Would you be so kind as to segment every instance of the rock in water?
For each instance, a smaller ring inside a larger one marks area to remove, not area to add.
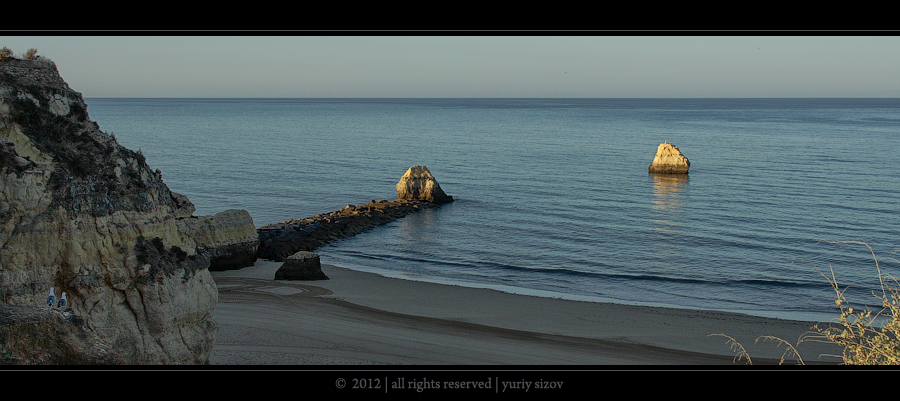
[[[313,252],[301,251],[289,256],[280,268],[276,271],[274,279],[277,280],[325,280],[330,279],[321,271],[321,265],[319,256]]]
[[[659,145],[654,160],[648,169],[650,173],[685,174],[687,174],[690,167],[690,162],[679,150],[676,146],[666,141]]]
[[[397,200],[420,200],[438,204],[448,203],[453,201],[452,197],[444,193],[432,174],[425,166],[414,166],[409,169],[401,178],[396,186],[398,195]]]

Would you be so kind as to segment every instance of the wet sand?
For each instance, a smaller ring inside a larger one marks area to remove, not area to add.
[[[212,365],[246,366],[269,365],[316,367],[321,366],[484,366],[499,367],[530,366],[566,366],[587,367],[610,366],[747,366],[746,359],[736,361],[727,339],[714,334],[725,334],[739,341],[748,351],[754,366],[777,364],[787,348],[773,341],[756,341],[759,336],[775,336],[796,345],[805,364],[836,364],[841,350],[833,345],[808,339],[798,343],[799,338],[812,333],[811,323],[720,312],[597,303],[511,294],[493,290],[403,280],[327,265],[321,269],[331,279],[319,281],[275,281],[274,273],[282,263],[259,260],[254,266],[238,270],[212,273],[219,289],[219,300],[213,316],[220,327],[210,361]],[[797,365],[795,356],[784,364]]]

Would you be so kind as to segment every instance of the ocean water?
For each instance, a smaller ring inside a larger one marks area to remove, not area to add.
[[[318,249],[323,262],[388,276],[501,289],[512,292],[595,301],[725,310],[785,318],[828,319],[837,316],[831,287],[819,271],[836,277],[851,299],[868,304],[878,284],[875,260],[866,246],[819,241],[864,241],[874,249],[883,272],[900,276],[892,251],[900,249],[898,149],[900,144],[900,99],[130,99],[88,98],[89,117],[129,149],[140,150],[172,190],[189,196],[200,216],[231,208],[248,209],[257,226],[333,211],[352,204],[396,197],[395,183],[410,166],[425,164],[455,201]],[[651,175],[646,171],[660,142],[673,142],[692,163],[688,176]]]

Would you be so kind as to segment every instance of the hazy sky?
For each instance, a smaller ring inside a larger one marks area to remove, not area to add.
[[[19,56],[31,47],[54,62],[68,85],[86,97],[900,97],[900,36],[367,36],[0,36],[0,47],[6,46]]]

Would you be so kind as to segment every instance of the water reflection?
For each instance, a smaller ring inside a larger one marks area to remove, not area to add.
[[[654,184],[654,194],[653,207],[656,216],[653,221],[659,226],[650,228],[662,232],[678,234],[680,231],[681,221],[680,216],[683,209],[683,198],[689,179],[688,174],[660,174],[650,173],[649,175]]]
[[[404,244],[414,244],[429,243],[434,241],[436,228],[435,217],[436,210],[431,208],[427,208],[421,211],[407,215],[398,221],[398,236],[402,239]]]

